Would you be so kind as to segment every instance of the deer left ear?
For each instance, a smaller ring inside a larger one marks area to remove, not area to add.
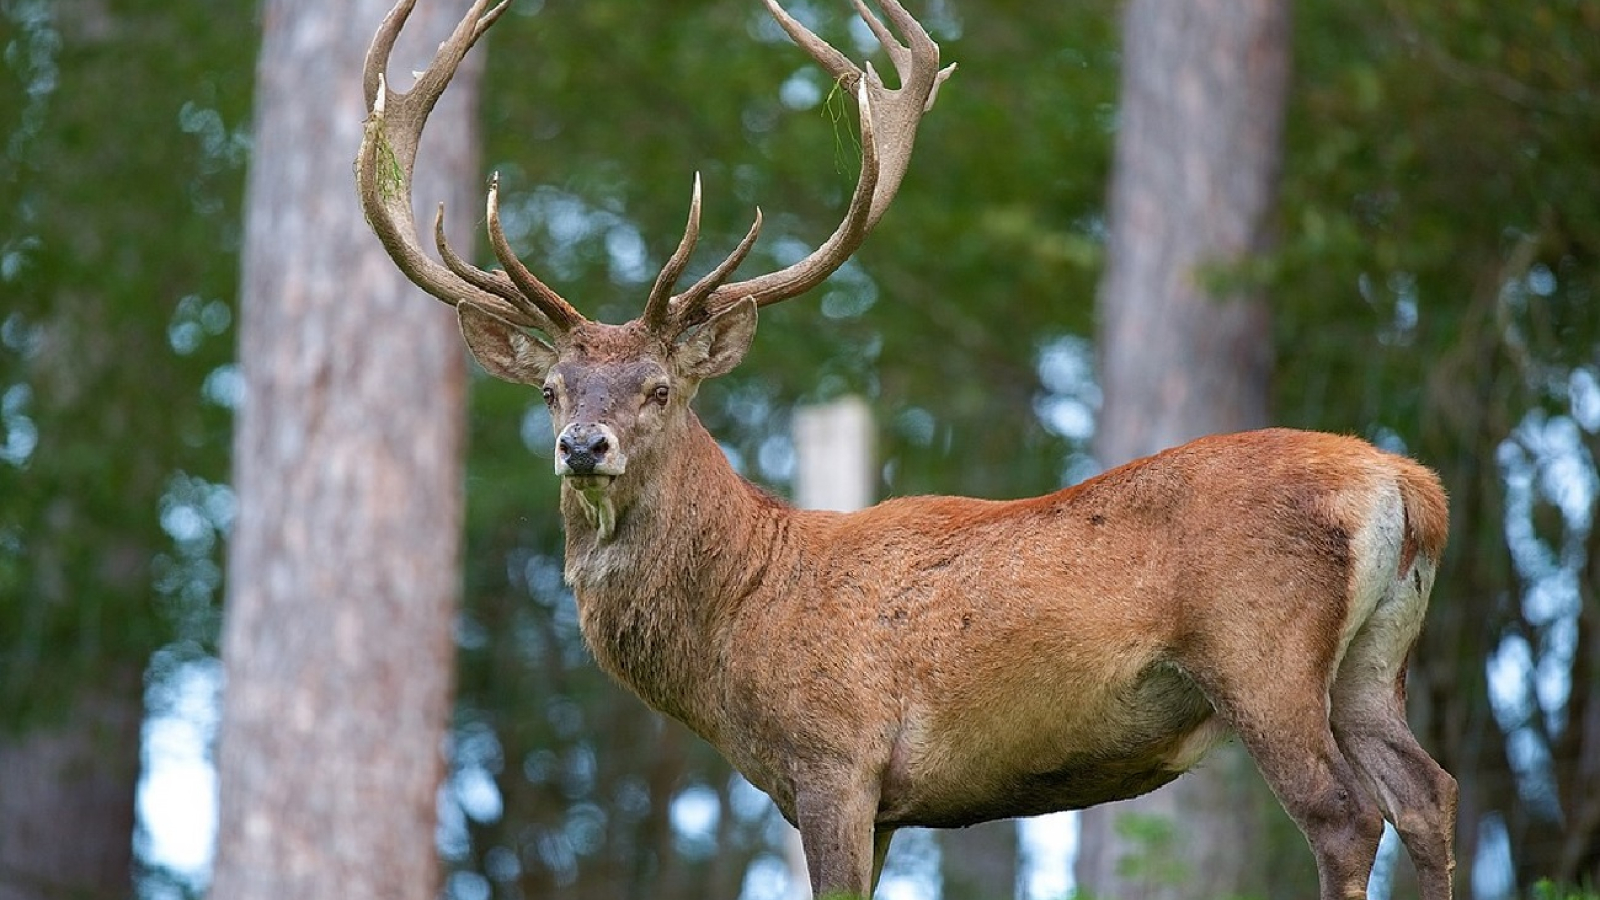
[[[702,380],[722,375],[738,366],[749,348],[757,325],[757,308],[753,298],[747,297],[736,305],[718,314],[677,345],[674,351],[674,360],[680,374]]]

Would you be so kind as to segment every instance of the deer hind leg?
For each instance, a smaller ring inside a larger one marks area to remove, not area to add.
[[[1315,856],[1322,900],[1363,900],[1383,830],[1380,810],[1336,742],[1329,723],[1327,656],[1310,647],[1296,647],[1292,636],[1281,640],[1271,653],[1253,656],[1249,652],[1209,654],[1211,660],[1239,659],[1250,671],[1232,672],[1191,668],[1191,672],[1243,743],[1276,796],[1307,839]]]
[[[1388,820],[1395,826],[1417,871],[1421,900],[1450,900],[1454,865],[1452,842],[1455,828],[1457,784],[1421,747],[1406,722],[1404,703],[1405,657],[1419,630],[1426,598],[1414,586],[1415,582],[1399,583],[1354,637],[1331,689],[1333,731],[1341,748],[1360,773]]]
[[[1387,819],[1394,825],[1417,871],[1421,900],[1450,900],[1454,865],[1452,844],[1457,796],[1456,781],[1423,750],[1407,726],[1399,701],[1389,699],[1390,710],[1383,710],[1377,698],[1354,698],[1347,694],[1335,700],[1335,731],[1340,745],[1366,781]]]
[[[1282,805],[1306,837],[1316,858],[1322,900],[1364,900],[1382,832],[1381,813],[1336,743],[1328,727],[1325,708],[1318,705],[1299,715],[1262,715],[1260,710],[1246,709],[1232,716],[1237,732]]]

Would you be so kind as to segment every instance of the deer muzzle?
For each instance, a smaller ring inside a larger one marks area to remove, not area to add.
[[[555,470],[558,475],[587,481],[592,479],[600,485],[624,473],[626,466],[626,458],[612,429],[606,425],[598,423],[573,423],[564,428],[558,437],[555,458]]]

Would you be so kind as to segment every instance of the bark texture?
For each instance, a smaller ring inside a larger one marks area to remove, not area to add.
[[[219,751],[220,823],[212,897],[224,898],[340,897],[431,900],[439,894],[440,869],[435,852],[436,797],[444,772],[443,748],[452,697],[453,627],[459,596],[464,365],[452,312],[404,281],[364,222],[353,188],[352,164],[365,114],[360,78],[365,49],[389,4],[378,0],[333,5],[309,0],[273,0],[263,7],[264,33],[258,76],[255,156],[248,186],[240,341],[246,393],[236,437],[235,478],[239,510],[231,547],[223,645],[226,685]],[[481,47],[435,113],[416,179],[418,199],[427,205],[444,198],[464,225],[477,204],[474,112]],[[442,0],[422,0],[389,73],[404,88],[465,8]]]
[[[1125,6],[1120,117],[1109,206],[1109,256],[1098,299],[1103,408],[1094,446],[1099,463],[1108,467],[1210,433],[1248,429],[1268,424],[1269,380],[1272,358],[1269,314],[1265,300],[1249,287],[1242,264],[1267,246],[1279,172],[1289,61],[1289,9],[1285,0],[1198,0],[1184,3],[1132,0]],[[1265,788],[1240,749],[1230,744],[1175,784],[1140,799],[1091,809],[1083,813],[1077,875],[1080,889],[1110,898],[1205,898],[1265,894]]]

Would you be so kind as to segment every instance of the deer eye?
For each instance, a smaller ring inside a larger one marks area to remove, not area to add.
[[[555,393],[552,387],[548,386],[544,386],[541,391],[544,402],[548,405],[553,405],[555,401]]]
[[[670,393],[669,385],[661,384],[655,387],[652,394],[654,401],[659,404],[664,405],[667,403]]]

